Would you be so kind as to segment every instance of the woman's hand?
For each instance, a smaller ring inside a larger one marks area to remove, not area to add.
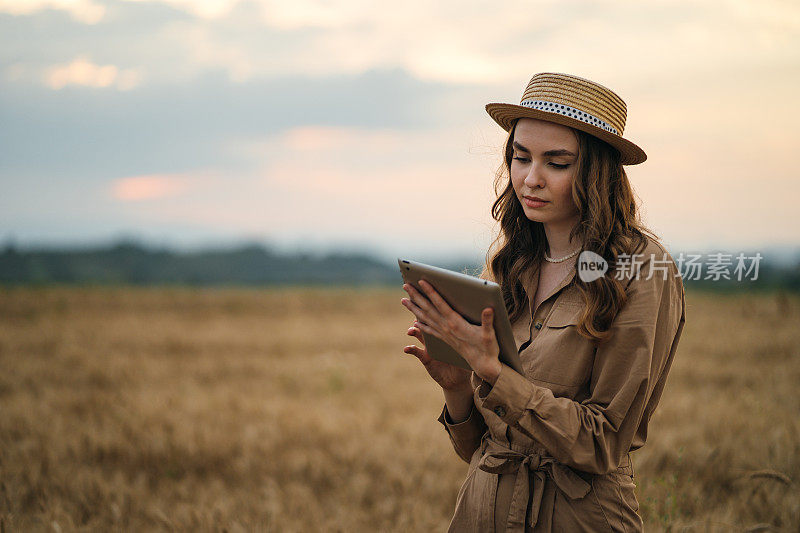
[[[499,357],[499,346],[493,329],[493,309],[489,307],[484,309],[482,315],[482,322],[480,326],[470,324],[459,314],[449,306],[430,284],[421,279],[420,285],[425,294],[421,294],[410,284],[402,285],[412,299],[402,299],[402,303],[418,318],[416,324],[424,333],[434,335],[448,344],[462,356],[479,377],[494,385],[501,368]]]
[[[432,358],[427,352],[423,335],[419,328],[413,326],[408,329],[407,334],[416,338],[422,343],[422,348],[413,345],[405,346],[404,352],[416,356],[425,367],[430,376],[446,391],[464,391],[469,390],[471,393],[472,387],[470,381],[471,371]]]

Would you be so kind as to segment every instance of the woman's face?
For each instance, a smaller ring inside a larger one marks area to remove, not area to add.
[[[579,213],[572,199],[571,187],[575,174],[579,146],[577,137],[571,129],[562,125],[531,118],[520,118],[516,126],[513,142],[513,158],[511,164],[511,180],[518,200],[521,204],[528,219],[548,224],[560,225],[577,222]],[[546,202],[530,201],[533,196]]]

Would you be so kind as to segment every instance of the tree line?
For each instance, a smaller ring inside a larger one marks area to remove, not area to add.
[[[122,241],[108,245],[83,248],[58,248],[22,249],[8,242],[0,252],[0,285],[92,284],[157,285],[399,285],[402,279],[397,266],[380,260],[366,253],[345,252],[315,255],[305,252],[280,252],[262,244],[248,244],[233,248],[183,251],[152,247],[138,242]],[[684,279],[685,285],[724,290],[749,289],[777,289],[800,292],[800,261],[791,266],[778,266],[765,259],[760,265],[757,279],[732,280]],[[436,264],[444,268],[477,275],[482,265],[465,261],[454,261],[449,264]]]

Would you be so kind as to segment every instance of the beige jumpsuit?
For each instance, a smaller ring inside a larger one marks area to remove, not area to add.
[[[526,313],[512,324],[525,377],[504,364],[494,387],[472,372],[474,404],[467,420],[454,425],[445,405],[439,417],[459,457],[469,464],[467,476],[459,491],[449,532],[531,531],[540,532],[617,531],[642,531],[629,452],[644,445],[649,421],[659,401],[685,322],[685,296],[683,283],[673,259],[660,244],[649,239],[646,248],[638,253],[639,273],[619,269],[629,299],[612,322],[613,338],[597,349],[576,331],[584,305],[580,292],[570,281],[577,274],[575,267],[532,313],[531,308],[538,282],[538,271],[529,274],[529,305]]]

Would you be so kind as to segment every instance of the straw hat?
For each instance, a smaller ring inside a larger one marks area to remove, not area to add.
[[[520,105],[504,103],[490,103],[485,106],[488,113],[504,130],[509,131],[515,119],[526,117],[545,120],[578,129],[590,134],[606,142],[618,150],[621,154],[622,164],[631,165],[643,163],[648,157],[638,145],[622,137],[625,124],[627,107],[624,101],[613,91],[593,81],[572,75],[561,73],[544,72],[536,74],[530,80],[523,94]]]

